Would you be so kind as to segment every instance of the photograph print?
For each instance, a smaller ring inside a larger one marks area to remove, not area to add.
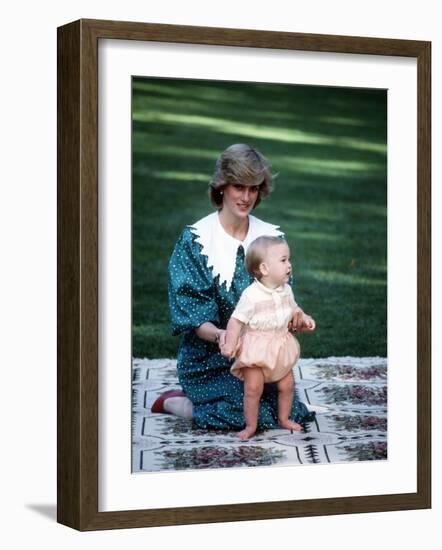
[[[132,473],[262,466],[288,466],[387,460],[387,90],[381,89],[132,77]]]

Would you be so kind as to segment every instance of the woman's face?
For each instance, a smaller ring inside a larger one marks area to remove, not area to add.
[[[223,191],[223,204],[222,209],[228,211],[236,217],[241,218],[246,218],[255,205],[259,192],[259,185],[250,186],[239,184],[228,184]]]

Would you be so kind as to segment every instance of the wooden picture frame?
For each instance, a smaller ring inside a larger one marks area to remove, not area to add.
[[[431,404],[430,400],[431,332],[430,228],[431,174],[431,43],[419,41],[336,36],[94,20],[80,20],[58,28],[58,354],[58,522],[80,530],[91,530],[294,517],[429,508],[431,504]],[[99,512],[98,505],[98,202],[98,43],[100,39],[150,41],[176,43],[243,47],[408,57],[416,58],[418,75],[417,211],[418,219],[417,252],[418,279],[417,384],[417,410],[419,428],[417,432],[417,492],[397,494],[206,506]]]

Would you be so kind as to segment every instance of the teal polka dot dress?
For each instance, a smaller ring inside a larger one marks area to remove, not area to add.
[[[202,247],[189,227],[186,227],[177,242],[169,262],[169,301],[172,331],[174,335],[183,335],[177,358],[178,377],[184,391],[192,402],[194,422],[201,428],[230,429],[242,429],[245,424],[243,410],[243,382],[230,373],[231,361],[221,355],[217,344],[202,340],[196,335],[194,330],[205,322],[210,322],[224,330],[242,292],[253,280],[246,271],[244,265],[245,250],[240,244],[237,248],[234,272],[229,288],[225,280],[221,284],[219,275],[214,277],[213,269],[208,267],[208,258],[202,252]],[[266,384],[260,404],[258,428],[272,428],[277,426],[277,392],[275,384]],[[295,398],[291,418],[298,423],[312,419],[313,415],[307,411],[306,406]]]

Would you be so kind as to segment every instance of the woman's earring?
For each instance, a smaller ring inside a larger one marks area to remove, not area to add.
[[[223,191],[220,191],[220,195],[223,195]]]

